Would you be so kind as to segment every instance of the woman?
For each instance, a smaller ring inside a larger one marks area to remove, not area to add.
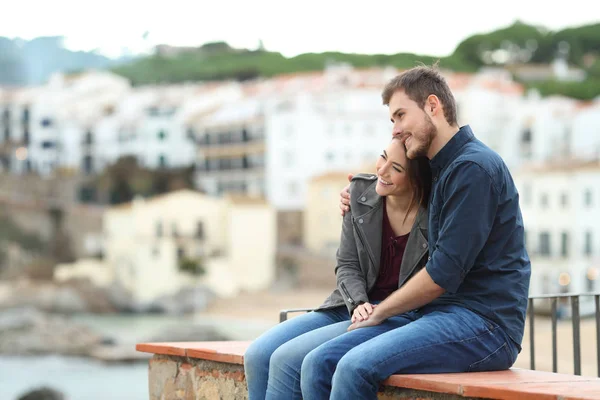
[[[377,305],[422,268],[427,258],[427,215],[426,208],[431,188],[431,173],[428,160],[424,158],[408,160],[403,142],[394,138],[378,159],[376,165],[377,175],[361,174],[354,176],[350,185],[351,209],[344,217],[336,268],[337,288],[317,310],[294,318],[275,326],[253,342],[246,352],[244,362],[250,400],[302,398],[302,388],[311,382],[302,382],[303,361],[308,353],[329,340],[345,334],[352,323],[366,319]]]

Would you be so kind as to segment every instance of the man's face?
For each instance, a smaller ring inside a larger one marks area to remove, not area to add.
[[[407,151],[407,157],[411,159],[421,156],[427,156],[428,151],[431,144],[437,133],[437,131],[430,117],[421,108],[402,91],[396,91],[392,96],[389,103],[390,118],[393,124],[392,136],[398,136],[405,144]]]

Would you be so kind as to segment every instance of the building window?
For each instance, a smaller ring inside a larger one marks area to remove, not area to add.
[[[176,222],[172,222],[171,227],[172,236],[175,237],[179,237],[178,227]]]
[[[160,168],[164,168],[167,167],[167,160],[165,155],[160,155],[159,157],[158,164]]]
[[[85,135],[84,144],[89,145],[93,144],[93,134],[91,131],[87,131]]]
[[[568,194],[566,193],[562,193],[561,196],[561,201],[560,199],[561,206],[565,207],[568,206]]]
[[[335,158],[335,156],[333,152],[328,152],[325,154],[325,158],[327,162],[333,162]]]
[[[590,189],[587,189],[584,194],[584,205],[588,207],[589,207],[593,205],[593,201],[592,192]]]
[[[187,133],[187,137],[190,141],[195,142],[195,137],[196,137],[194,129],[190,127],[188,127],[186,133]]]
[[[158,258],[160,255],[160,250],[158,246],[154,246],[156,247],[153,247],[152,254],[154,258]]]
[[[561,256],[564,257],[568,257],[568,256],[569,250],[568,252],[569,244],[569,240],[568,233],[566,232],[562,232],[561,235]]]
[[[539,238],[540,242],[539,245],[539,252],[541,256],[550,256],[551,254],[550,241],[550,234],[547,232],[541,232]]]
[[[156,236],[158,237],[162,237],[163,233],[163,225],[161,221],[157,221],[156,224]]]
[[[185,258],[185,251],[182,247],[178,247],[177,250],[177,260],[180,261]]]
[[[44,141],[41,143],[41,147],[44,149],[49,149],[54,148],[56,147],[56,143],[52,141]]]
[[[525,158],[530,158],[532,154],[532,134],[530,129],[526,129],[523,133],[521,139],[521,148],[522,156]]]
[[[592,239],[593,241],[593,236],[591,231],[587,231],[585,234],[584,249],[584,254],[587,256],[591,256],[593,253],[593,246]]]
[[[42,127],[51,127],[53,123],[51,119],[49,118],[43,118],[40,123]]]
[[[231,168],[234,169],[242,169],[244,166],[244,158],[232,158],[231,161]]]
[[[164,130],[160,130],[158,134],[158,139],[161,140],[161,141],[166,139],[167,135],[166,131]]]
[[[205,233],[204,230],[204,225],[202,221],[198,221],[196,224],[196,228],[195,237],[198,239],[203,240],[204,238]]]
[[[85,175],[88,175],[92,174],[94,168],[93,164],[93,160],[92,156],[88,155],[85,155],[83,159],[82,165],[83,169]]]
[[[23,128],[23,144],[26,146],[28,146],[30,142],[30,132],[28,127],[27,126]],[[7,134],[10,135],[10,131],[9,130]]]
[[[542,193],[540,199],[540,204],[542,208],[547,208],[548,204],[548,195],[544,193]]]
[[[210,144],[210,135],[207,131],[202,137],[202,138],[199,142],[200,145],[206,145],[206,146]]]

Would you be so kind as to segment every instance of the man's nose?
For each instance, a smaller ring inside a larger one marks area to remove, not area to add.
[[[402,135],[403,131],[403,130],[399,125],[395,125],[393,129],[392,134],[393,137],[400,136]]]

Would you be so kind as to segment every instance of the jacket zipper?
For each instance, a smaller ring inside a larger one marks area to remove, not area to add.
[[[356,303],[350,295],[344,283],[342,281],[341,286],[340,284],[342,290],[346,296],[349,303],[353,305],[356,305]]]

